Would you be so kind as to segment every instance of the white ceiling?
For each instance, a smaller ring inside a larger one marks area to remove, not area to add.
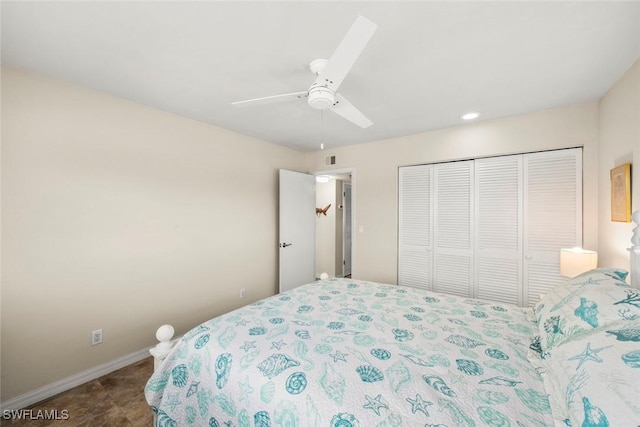
[[[473,109],[482,113],[481,121],[600,98],[640,55],[640,2],[516,2],[320,1],[78,2],[2,2],[2,64],[48,75],[268,141],[306,151],[316,151],[324,141],[326,148],[372,141],[460,125],[459,115]],[[375,123],[365,130],[328,111],[322,116],[303,101],[242,108],[233,107],[230,102],[308,89],[315,77],[307,68],[312,59],[330,56],[359,13],[379,25],[376,32],[338,91]]]

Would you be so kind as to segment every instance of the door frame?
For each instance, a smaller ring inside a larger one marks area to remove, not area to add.
[[[346,245],[345,232],[346,217],[343,215],[342,224],[342,248],[343,258],[342,273],[342,277],[346,277],[345,273],[346,263],[346,258],[344,254],[348,251],[345,250]],[[353,245],[353,218],[350,214],[349,222],[351,225],[349,244],[349,277],[353,276],[352,275],[352,256],[353,254],[351,249]],[[343,195],[342,200],[345,205],[346,193],[345,187],[347,187],[351,190],[349,192],[350,194],[348,199],[349,207],[349,211],[352,212],[352,204],[353,200],[352,193],[353,186],[351,181],[347,182],[343,182],[342,186],[343,190]]]
[[[328,169],[310,172],[310,174],[315,176],[322,175],[349,174],[351,175],[351,231],[352,235],[351,244],[351,274],[353,278],[356,268],[355,256],[356,252],[356,241],[355,237],[356,221],[356,169],[352,167],[350,168]]]

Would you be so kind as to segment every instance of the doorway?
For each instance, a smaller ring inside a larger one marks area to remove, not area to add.
[[[353,269],[353,263],[354,245],[352,239],[352,227],[355,215],[354,197],[355,187],[355,171],[351,169],[342,169],[338,170],[320,171],[312,173],[316,176],[316,276],[320,278],[320,274],[325,273],[330,277],[350,277]]]

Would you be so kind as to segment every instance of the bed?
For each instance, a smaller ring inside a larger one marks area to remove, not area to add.
[[[152,351],[158,364],[145,389],[146,399],[155,413],[157,426],[328,426],[333,427],[410,426],[640,426],[640,291],[624,282],[627,272],[619,269],[596,269],[575,277],[548,293],[532,309],[430,292],[413,288],[349,279],[328,279],[308,284],[248,305],[199,325],[171,343],[172,328],[165,324],[157,333],[160,344]],[[632,271],[640,261],[640,241],[633,244]]]

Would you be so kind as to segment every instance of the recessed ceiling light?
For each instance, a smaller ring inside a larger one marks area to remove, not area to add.
[[[461,116],[461,119],[466,120],[473,120],[479,117],[480,115],[480,113],[476,112],[470,112]]]

